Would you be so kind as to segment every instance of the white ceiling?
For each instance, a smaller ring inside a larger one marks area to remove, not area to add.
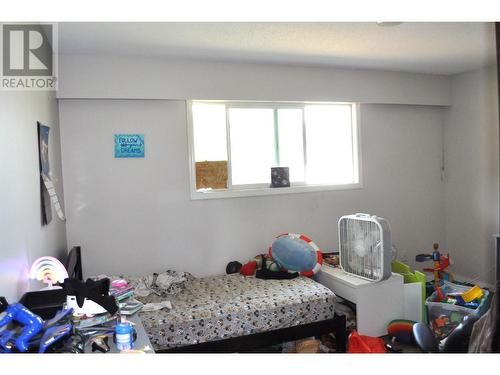
[[[435,74],[456,74],[496,62],[494,27],[493,23],[405,23],[381,26],[374,22],[354,23],[331,23],[59,23],[59,52],[65,54],[104,54],[158,57],[173,57],[223,61],[282,63],[303,65],[363,68]]]

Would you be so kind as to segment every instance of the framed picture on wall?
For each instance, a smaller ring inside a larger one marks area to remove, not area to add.
[[[49,139],[50,127],[37,122],[38,141],[39,157],[40,186],[41,202],[41,217],[42,225],[46,225],[50,223],[52,219],[51,201],[49,192],[43,180],[43,175],[50,176],[49,151]]]
[[[114,154],[115,158],[144,158],[144,134],[114,134]]]
[[[51,172],[49,160],[49,141],[50,127],[37,122],[38,139],[39,159],[40,186],[41,200],[41,219],[42,225],[46,225],[50,223],[52,219],[52,205],[53,203],[57,215],[62,221],[66,220],[64,213],[59,201],[54,184],[51,177]]]

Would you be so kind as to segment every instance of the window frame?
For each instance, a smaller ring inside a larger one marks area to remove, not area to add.
[[[190,179],[190,196],[192,200],[227,198],[297,193],[339,190],[350,190],[363,188],[362,175],[360,123],[359,103],[349,102],[320,102],[308,101],[300,102],[278,101],[252,101],[230,100],[194,100],[186,100],[187,127]],[[346,184],[308,184],[304,181],[290,183],[291,187],[271,188],[268,183],[260,184],[244,184],[232,185],[231,150],[229,118],[229,108],[269,108],[274,110],[286,108],[296,108],[302,110],[302,117],[304,164],[307,168],[306,129],[304,109],[306,105],[351,105],[353,150],[354,173],[358,182]],[[194,132],[192,106],[195,103],[218,104],[225,104],[227,155],[228,177],[228,188],[202,191],[196,191],[196,177],[194,141]]]

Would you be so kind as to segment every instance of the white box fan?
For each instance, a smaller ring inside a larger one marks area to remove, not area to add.
[[[384,219],[373,215],[357,213],[353,215],[347,215],[340,218],[338,224],[339,235],[340,257],[339,256],[340,265],[345,272],[372,281],[381,281],[387,279],[391,276],[392,250],[392,243],[389,223]]]

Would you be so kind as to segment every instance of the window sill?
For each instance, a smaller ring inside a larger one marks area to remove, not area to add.
[[[324,191],[347,190],[361,189],[363,187],[361,183],[354,183],[356,184],[333,185],[319,185],[297,186],[278,188],[263,187],[255,188],[245,188],[221,190],[193,191],[191,193],[191,200],[215,199],[228,198],[248,197],[253,196],[279,195],[296,193],[319,192]]]

